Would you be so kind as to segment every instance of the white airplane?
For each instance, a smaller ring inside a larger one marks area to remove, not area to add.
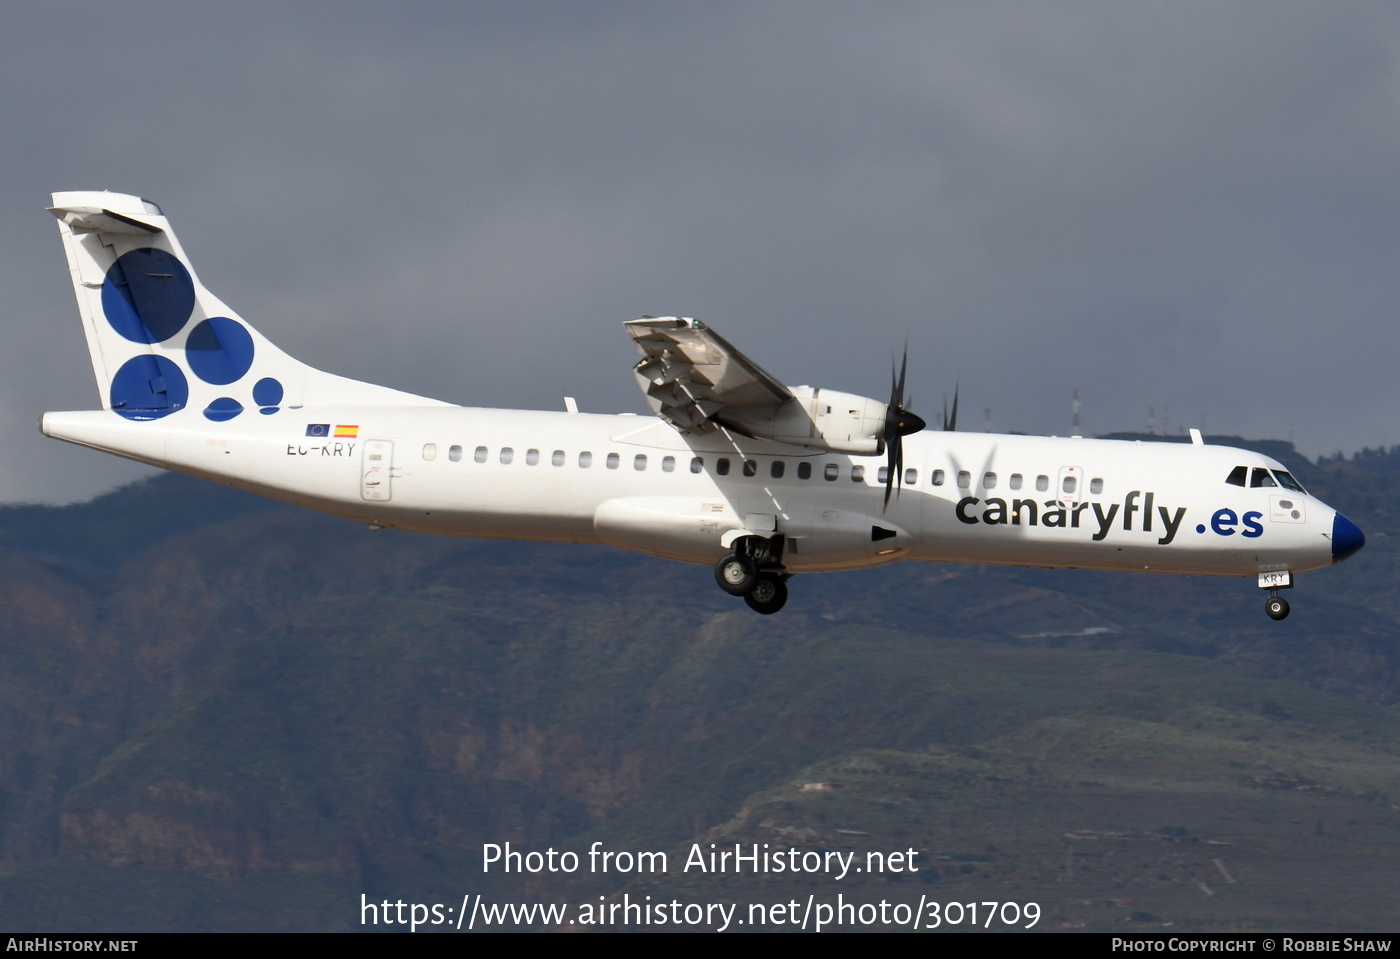
[[[887,402],[829,390],[783,385],[695,319],[646,317],[624,324],[642,355],[634,372],[656,416],[582,414],[570,398],[561,412],[467,408],[322,372],[281,351],[200,284],[159,206],[131,195],[67,191],[52,196],[103,406],[101,410],[44,413],[39,427],[45,435],[364,522],[371,526],[463,536],[607,544],[660,557],[714,566],[719,586],[763,614],[783,608],[790,576],[912,560],[1255,577],[1274,620],[1290,611],[1278,590],[1293,586],[1293,573],[1333,565],[1365,545],[1359,527],[1311,495],[1276,461],[1248,451],[1205,444],[1194,429],[1191,445],[956,432],[924,432],[925,422],[903,408],[903,369]]]

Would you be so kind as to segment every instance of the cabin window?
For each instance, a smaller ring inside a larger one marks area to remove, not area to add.
[[[839,468],[837,464],[833,463],[829,463],[824,466],[824,479],[828,481],[835,481],[839,475]]]
[[[996,472],[988,472],[984,474],[983,487],[988,490],[996,488],[998,482],[998,478]]]
[[[1226,480],[1227,484],[1244,488],[1246,485],[1248,469],[1244,466],[1237,466],[1231,470]]]
[[[1100,494],[1103,490],[1103,482],[1102,478],[1092,478],[1090,484],[1090,494]]]
[[[883,466],[878,468],[877,473],[877,482],[881,485],[888,483],[889,471],[889,467]]]
[[[620,457],[618,453],[614,452],[609,452],[606,457],[606,467],[609,469],[618,469],[620,462]]]
[[[647,458],[646,454],[636,454],[634,458],[634,471],[644,471],[647,467]]]
[[[1283,487],[1297,492],[1306,494],[1305,490],[1293,476],[1289,472],[1281,470],[1275,470],[1274,475]]]
[[[804,480],[810,479],[812,474],[812,463],[804,461],[798,464],[797,473],[799,479]]]
[[[851,470],[851,479],[855,482],[859,483],[864,481],[865,475],[865,467],[862,465],[854,465]]]
[[[757,472],[757,463],[753,460],[743,460],[742,474],[747,477],[755,476]]]
[[[694,474],[698,474],[702,472],[704,467],[704,462],[702,457],[693,457],[690,464],[690,472]]]
[[[526,461],[527,465],[538,465],[540,454],[538,449],[531,448],[527,450],[526,457]]]
[[[1070,475],[1063,477],[1062,488],[1063,493],[1072,494],[1076,492],[1077,486],[1077,477]]]
[[[1042,492],[1048,491],[1049,485],[1049,480],[1047,475],[1042,474],[1037,476],[1036,481],[1036,490]]]
[[[1271,487],[1275,487],[1278,485],[1267,469],[1257,467],[1253,469],[1250,486],[1254,488]]]
[[[663,472],[672,472],[675,470],[676,460],[674,456],[665,456],[662,461],[662,468]]]
[[[556,450],[552,452],[551,461],[552,465],[556,467],[562,467],[565,463],[566,456],[564,450]]]
[[[507,447],[502,447],[499,458],[501,463],[508,465],[513,462],[513,448]]]
[[[590,468],[592,463],[593,455],[590,451],[583,451],[579,453],[578,460],[578,466],[581,468]]]
[[[478,463],[485,463],[488,458],[488,448],[484,446],[477,446],[474,452],[474,461]]]
[[[944,485],[946,476],[944,469],[937,469],[933,471],[931,479],[933,486],[940,486]]]
[[[448,457],[451,462],[460,462],[462,458],[463,448],[459,445],[454,445],[449,448]]]
[[[1009,477],[1009,487],[1013,490],[1021,490],[1023,483],[1023,474],[1015,473]]]
[[[785,465],[783,461],[779,460],[775,460],[771,463],[770,472],[771,477],[775,479],[779,479],[783,477],[785,470]]]
[[[730,467],[730,462],[728,458],[719,458],[716,462],[716,471],[718,475],[728,475]]]
[[[957,484],[959,488],[964,489],[970,488],[971,482],[971,475],[969,471],[964,470],[957,473]]]
[[[435,443],[428,443],[423,446],[422,454],[424,461],[431,461],[435,460],[437,453],[437,447]]]
[[[905,470],[904,481],[904,485],[909,486],[916,485],[918,480],[918,469],[910,468]]]

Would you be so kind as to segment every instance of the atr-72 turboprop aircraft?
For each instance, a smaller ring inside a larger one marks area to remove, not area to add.
[[[697,320],[647,317],[624,324],[642,356],[634,372],[657,418],[579,413],[571,400],[561,412],[467,408],[318,371],[286,355],[200,284],[159,206],[131,195],[67,191],[52,196],[103,406],[102,410],[45,413],[40,426],[46,435],[382,527],[464,536],[608,544],[671,559],[715,566],[718,584],[762,614],[784,606],[790,576],[917,560],[1256,577],[1275,620],[1289,613],[1277,590],[1293,586],[1293,573],[1332,565],[1365,545],[1359,528],[1306,491],[1279,463],[1255,453],[1204,444],[1195,430],[1192,445],[962,433],[947,419],[936,433],[903,407],[904,370],[896,377],[889,402],[829,390],[783,385]]]

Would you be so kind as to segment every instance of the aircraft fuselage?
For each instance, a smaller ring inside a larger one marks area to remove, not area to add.
[[[1283,469],[1265,456],[1228,447],[952,432],[926,432],[906,438],[904,487],[883,511],[882,458],[814,452],[718,434],[690,438],[647,416],[433,407],[395,408],[289,409],[239,424],[212,424],[192,411],[153,422],[122,422],[102,411],[45,414],[46,434],[378,526],[461,536],[604,543],[681,561],[712,564],[723,554],[722,534],[740,528],[784,534],[783,564],[792,573],[848,569],[901,560],[916,560],[1246,576],[1273,569],[1298,571],[1332,565],[1335,511],[1311,495],[1275,486],[1254,489],[1225,482],[1234,468]]]

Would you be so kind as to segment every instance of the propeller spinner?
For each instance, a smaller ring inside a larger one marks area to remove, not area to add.
[[[887,459],[884,505],[886,510],[892,494],[897,488],[902,490],[903,470],[903,457],[902,440],[904,436],[922,431],[928,425],[922,418],[904,408],[904,394],[907,365],[907,344],[897,378],[892,367],[892,389],[883,430],[883,438]]]

